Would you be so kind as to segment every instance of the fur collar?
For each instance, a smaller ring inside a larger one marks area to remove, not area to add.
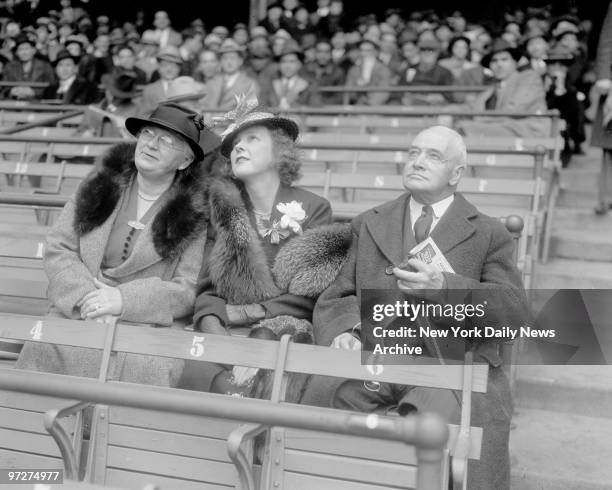
[[[218,295],[222,297],[230,304],[240,304],[257,303],[287,293],[316,298],[334,280],[344,261],[351,243],[352,234],[349,225],[333,225],[307,230],[303,235],[295,236],[284,243],[275,258],[273,266],[269,266],[260,238],[249,216],[248,210],[250,206],[246,192],[230,179],[216,179],[210,184],[209,205],[212,224],[216,233],[214,246],[208,261],[209,273]]]
[[[181,171],[170,189],[171,194],[167,202],[159,211],[153,220],[152,227],[154,246],[158,254],[165,259],[173,259],[179,256],[193,239],[204,230],[208,219],[208,214],[202,185],[205,179],[198,164],[192,164],[187,170]],[[130,181],[137,171],[134,163],[135,143],[120,143],[110,148],[97,164],[96,170],[89,175],[77,192],[75,206],[74,231],[80,236],[86,234],[101,225],[109,218]]]

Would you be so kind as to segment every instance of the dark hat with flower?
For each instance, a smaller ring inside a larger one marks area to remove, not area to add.
[[[194,153],[197,161],[204,159],[204,152],[199,143],[201,130],[206,129],[202,115],[175,103],[161,103],[155,110],[148,119],[135,117],[126,118],[125,127],[132,135],[136,136],[143,127],[153,125],[173,132],[178,134],[185,139]]]
[[[233,147],[234,140],[238,133],[250,127],[257,126],[264,126],[271,129],[281,129],[290,137],[295,141],[298,137],[299,131],[298,125],[292,120],[287,118],[281,117],[266,109],[259,106],[257,99],[247,99],[245,95],[237,97],[237,104],[234,109],[216,120],[219,123],[230,123],[222,134],[222,139],[221,152],[224,156],[229,157]]]

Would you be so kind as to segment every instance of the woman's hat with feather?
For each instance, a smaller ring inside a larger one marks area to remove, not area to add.
[[[215,125],[222,125],[227,124],[225,131],[221,134],[222,138],[221,153],[228,158],[233,148],[235,138],[239,132],[249,127],[261,125],[271,129],[281,129],[295,141],[297,139],[299,132],[298,126],[293,120],[279,116],[264,108],[260,107],[256,98],[247,99],[245,95],[236,96],[237,104],[235,108],[222,116],[215,119]]]

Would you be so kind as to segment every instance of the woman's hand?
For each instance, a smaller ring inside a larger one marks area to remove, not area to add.
[[[119,316],[123,310],[123,305],[121,293],[119,289],[105,284],[94,278],[95,285],[98,289],[85,295],[77,306],[80,307],[81,318],[86,319],[95,319],[107,315]]]
[[[265,318],[266,312],[264,308],[259,304],[229,305],[226,305],[226,313],[228,317],[229,325],[236,326],[253,324]]]

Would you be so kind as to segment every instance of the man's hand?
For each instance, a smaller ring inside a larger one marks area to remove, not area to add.
[[[415,270],[412,272],[397,268],[393,268],[393,273],[398,280],[397,282],[399,289],[409,289],[407,290],[423,289],[438,290],[443,288],[444,284],[444,276],[438,269],[417,259],[412,258],[407,263]]]
[[[345,332],[335,337],[330,347],[348,350],[357,350],[361,349],[361,341],[349,332]]]
[[[94,284],[98,289],[85,295],[77,305],[80,309],[82,319],[95,319],[107,315],[112,315],[117,316],[121,314],[123,310],[123,305],[121,293],[119,289],[105,284],[94,278]]]

